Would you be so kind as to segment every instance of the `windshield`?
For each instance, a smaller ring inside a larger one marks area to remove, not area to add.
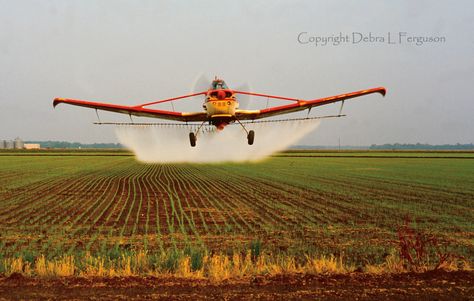
[[[221,89],[228,89],[228,88],[225,82],[221,80],[217,80],[219,81],[213,81],[212,85],[212,89],[214,90]]]

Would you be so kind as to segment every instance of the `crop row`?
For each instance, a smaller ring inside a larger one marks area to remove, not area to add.
[[[443,159],[402,159],[296,158],[282,157],[258,164],[193,165],[189,164],[142,164],[129,157],[71,156],[58,157],[38,156],[0,157],[0,255],[5,256],[15,254],[23,250],[54,256],[84,251],[105,252],[111,249],[166,249],[190,246],[216,250],[246,248],[250,242],[260,240],[270,247],[278,250],[305,249],[329,253],[344,252],[360,256],[370,256],[371,252],[386,252],[394,241],[397,226],[410,217],[420,227],[429,228],[471,257],[474,251],[471,241],[474,235],[473,221],[474,178],[471,160]]]

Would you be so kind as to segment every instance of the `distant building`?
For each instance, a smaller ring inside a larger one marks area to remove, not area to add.
[[[24,144],[23,140],[18,137],[14,140],[0,140],[0,149],[22,149],[24,148]]]
[[[26,143],[23,145],[24,149],[30,150],[39,149],[41,148],[40,144],[32,143]]]
[[[10,140],[6,140],[5,143],[5,149],[14,149],[14,141]]]
[[[17,149],[23,149],[24,145],[24,143],[18,136],[14,141],[14,148]]]

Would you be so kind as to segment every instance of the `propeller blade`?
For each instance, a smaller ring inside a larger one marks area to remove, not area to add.
[[[239,94],[237,98],[237,100],[239,103],[239,108],[242,109],[249,109],[249,107],[251,103],[251,96],[249,95],[243,94]],[[246,82],[238,86],[235,90],[238,91],[251,91],[251,89],[250,84]]]
[[[211,84],[211,80],[203,73],[200,73],[195,79],[192,86],[191,93],[196,93],[200,92],[205,91],[209,88]]]

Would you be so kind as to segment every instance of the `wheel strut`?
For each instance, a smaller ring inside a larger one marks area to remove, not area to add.
[[[195,147],[196,146],[197,136],[200,130],[206,121],[207,120],[203,121],[196,131],[194,134],[194,132],[190,132],[189,135],[190,143],[191,147]]]
[[[247,134],[247,138],[248,142],[249,145],[253,145],[254,141],[255,133],[253,130],[248,131],[244,125],[244,124],[241,123],[239,119],[235,118],[236,121],[240,124]]]

